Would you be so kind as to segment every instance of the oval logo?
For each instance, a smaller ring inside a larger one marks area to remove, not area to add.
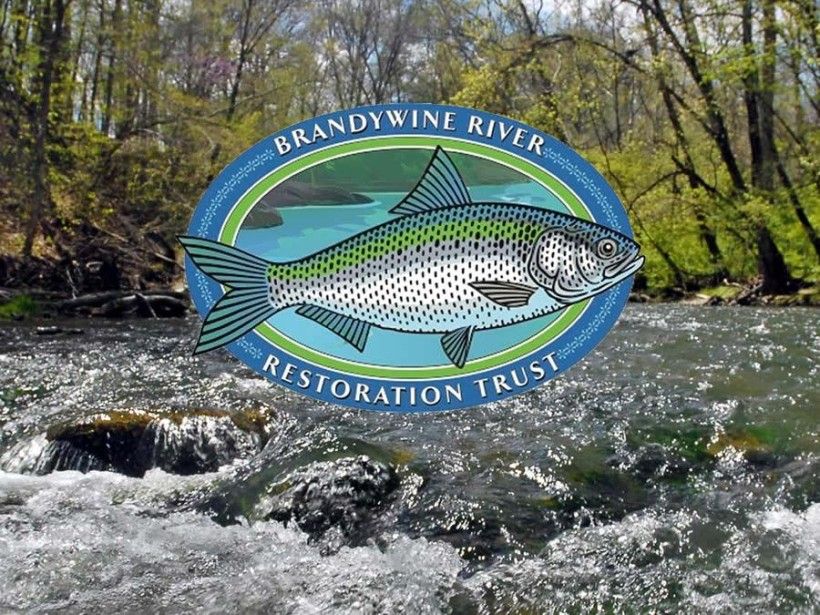
[[[299,123],[262,140],[234,160],[209,187],[195,210],[187,235],[178,238],[186,250],[186,274],[192,298],[204,321],[194,354],[225,347],[250,367],[281,385],[321,400],[362,409],[403,412],[457,409],[490,402],[529,390],[569,368],[591,350],[614,325],[627,300],[632,278],[644,261],[617,196],[593,167],[563,143],[518,121],[466,108],[423,104],[389,104],[337,112]]]

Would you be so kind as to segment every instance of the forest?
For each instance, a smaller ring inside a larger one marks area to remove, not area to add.
[[[596,166],[619,194],[648,260],[639,284],[646,292],[669,296],[723,285],[748,286],[761,295],[782,295],[812,286],[820,276],[820,177],[818,113],[818,11],[813,0],[327,0],[0,0],[0,286],[80,293],[118,288],[145,289],[179,283],[182,257],[174,241],[209,182],[234,156],[265,136],[296,121],[340,108],[396,101],[444,102],[491,111],[519,119],[568,143]]]

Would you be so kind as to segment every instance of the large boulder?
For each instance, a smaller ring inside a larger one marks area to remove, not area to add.
[[[249,411],[234,413],[218,410],[198,410],[194,411],[114,411],[55,426],[29,442],[28,447],[20,446],[7,452],[0,463],[8,471],[41,474],[64,470],[88,471],[107,470],[139,477],[151,468],[160,468],[170,473],[185,475],[215,471],[221,466],[253,455],[260,451],[268,439],[268,416],[263,412]]]

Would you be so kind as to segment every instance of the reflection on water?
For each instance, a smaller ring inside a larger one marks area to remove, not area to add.
[[[199,321],[84,323],[86,336],[40,338],[27,323],[0,326],[0,455],[61,422],[110,409],[215,409],[238,413],[263,407],[271,413],[270,440],[258,456],[204,475],[176,476],[155,469],[138,479],[105,472],[59,472],[42,477],[0,472],[0,611],[141,612],[323,612],[493,613],[582,612],[816,612],[820,605],[820,480],[818,476],[820,313],[810,309],[692,308],[681,306],[630,306],[607,340],[576,368],[531,393],[476,410],[430,415],[386,415],[338,408],[301,398],[261,380],[222,351],[190,357]],[[317,485],[337,485],[340,491],[323,503],[325,533],[270,519],[271,499],[292,486],[286,477],[319,473]],[[352,483],[329,461],[363,455],[395,469],[399,482],[380,506],[367,507],[344,490]],[[340,529],[338,518],[357,523]]]

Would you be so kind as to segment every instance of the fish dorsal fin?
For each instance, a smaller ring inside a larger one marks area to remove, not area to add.
[[[351,344],[361,352],[365,348],[370,328],[370,324],[315,305],[303,305],[296,309],[296,313],[311,320],[325,327]]]
[[[449,332],[442,336],[441,341],[442,348],[447,356],[454,365],[459,368],[464,367],[471,344],[474,330],[474,326],[468,326]]]
[[[529,301],[536,288],[522,284],[502,281],[479,281],[477,282],[471,282],[470,286],[492,301],[505,307],[514,308],[526,306]]]
[[[437,146],[429,163],[415,187],[408,193],[404,199],[391,209],[390,213],[401,215],[408,215],[458,205],[470,204],[471,200],[465,183],[451,159],[441,147]]]

